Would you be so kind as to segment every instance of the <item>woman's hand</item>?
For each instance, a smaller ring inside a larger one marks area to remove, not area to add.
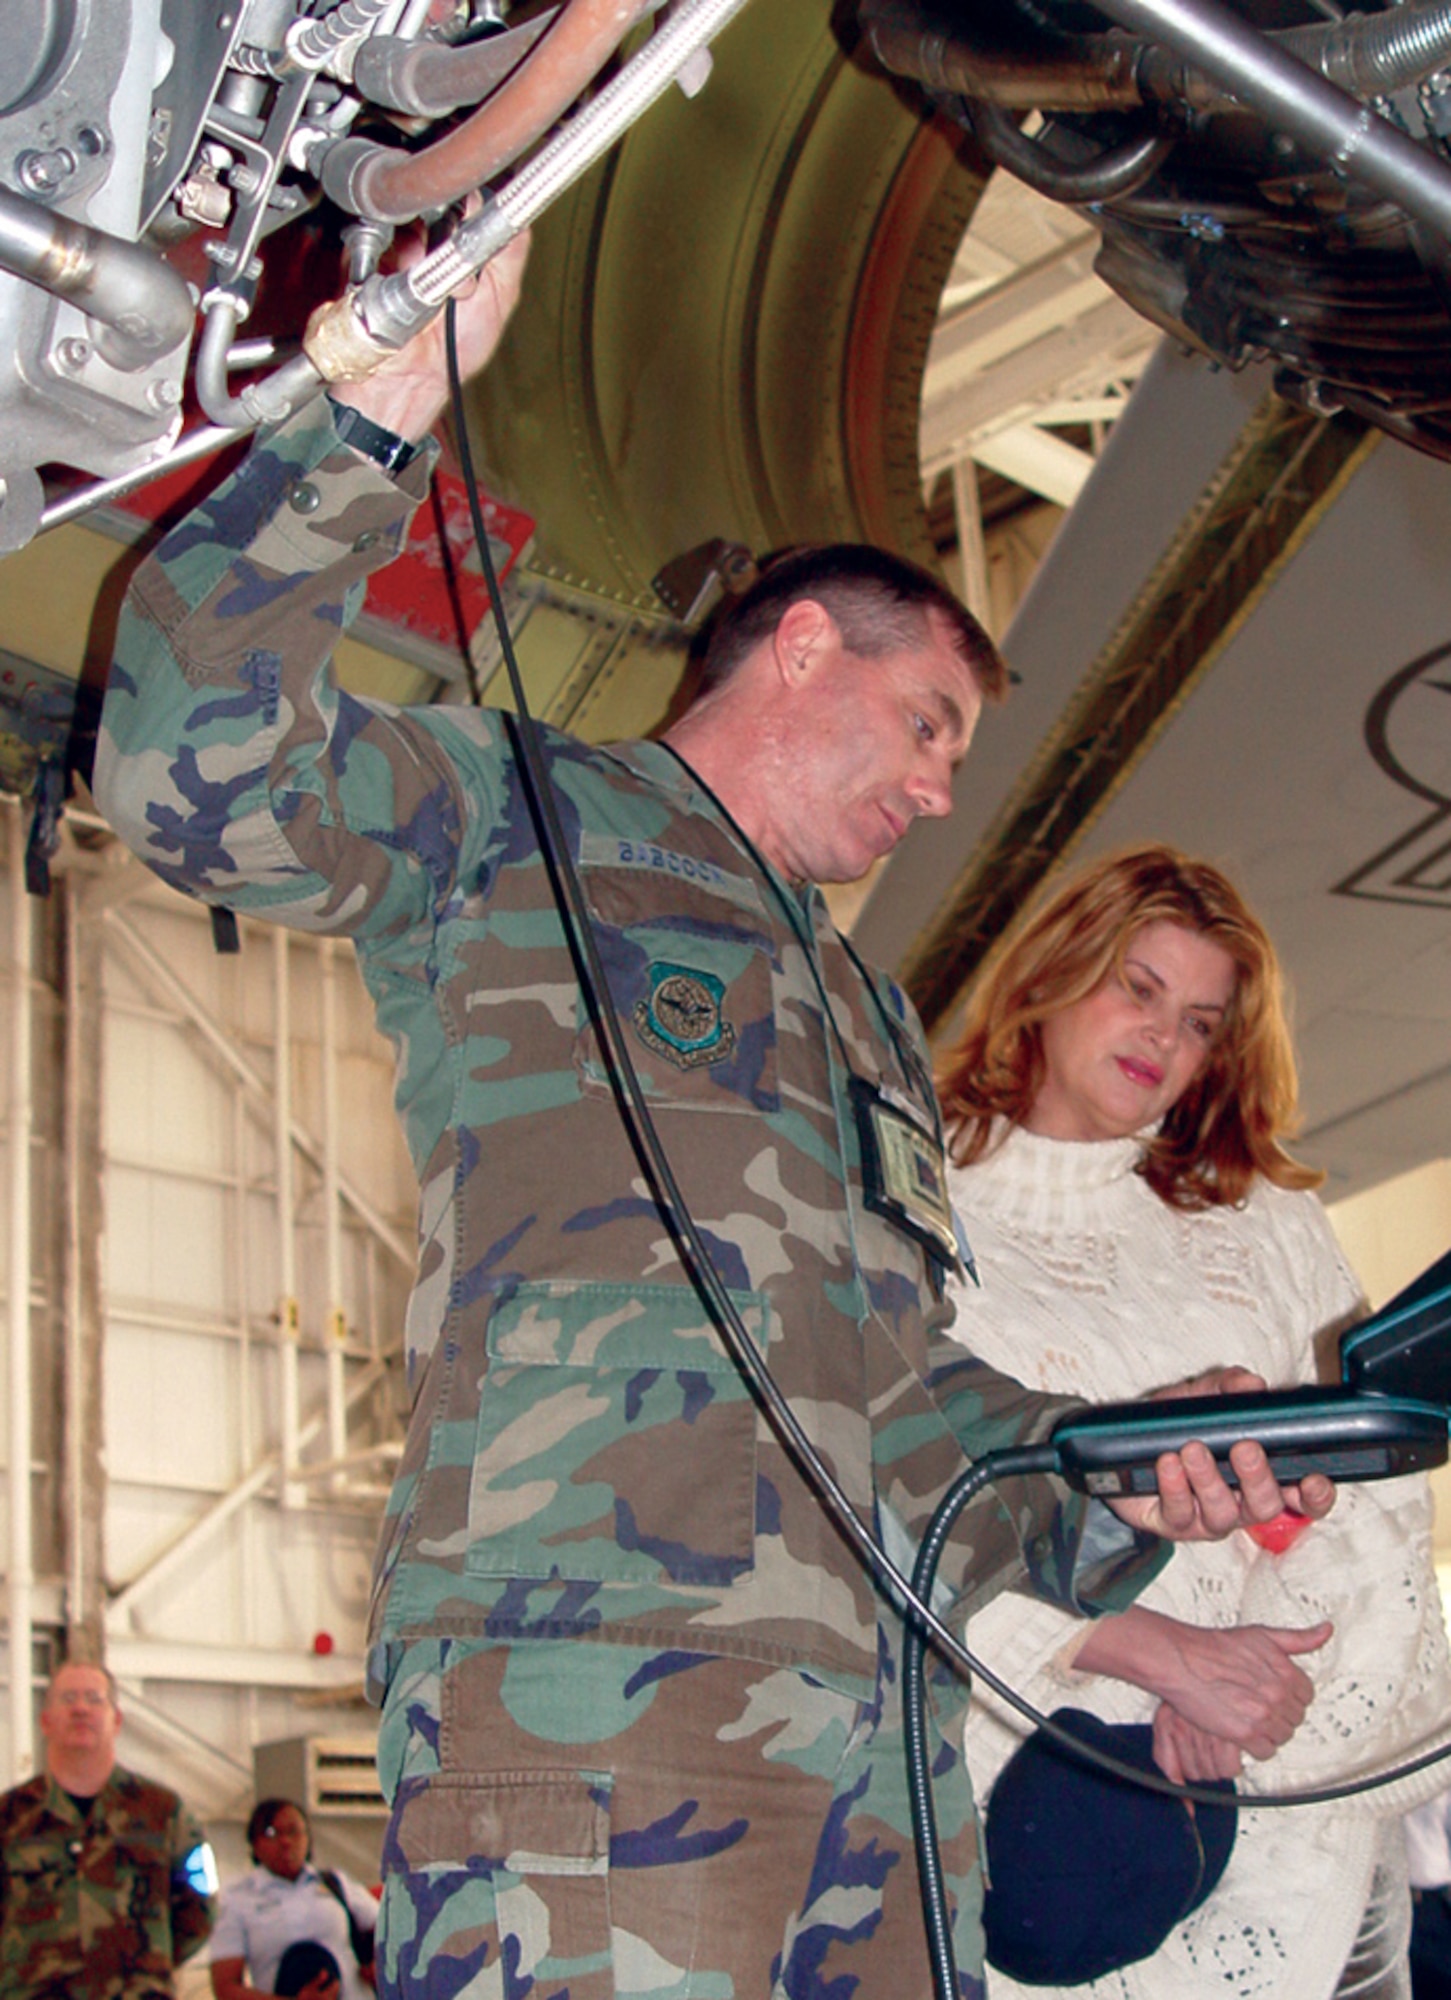
[[[1177,1657],[1177,1674],[1167,1675],[1160,1694],[1186,1723],[1223,1738],[1258,1761],[1268,1759],[1294,1735],[1314,1698],[1314,1685],[1295,1657],[1320,1649],[1333,1634],[1329,1620],[1301,1630],[1253,1625],[1223,1629],[1198,1628],[1169,1621],[1174,1626],[1172,1651]]]
[[[1328,1620],[1303,1629],[1251,1625],[1223,1628],[1197,1627],[1140,1606],[1118,1616],[1099,1620],[1073,1658],[1076,1667],[1129,1682],[1159,1696],[1188,1729],[1222,1740],[1233,1759],[1231,1769],[1214,1775],[1230,1775],[1239,1768],[1241,1752],[1264,1761],[1287,1742],[1303,1720],[1314,1695],[1314,1684],[1296,1660],[1323,1647],[1334,1631]]]
[[[325,1970],[320,1970],[315,1976],[298,1989],[297,2000],[338,2000],[341,1990],[340,1980],[332,1976]]]
[[[1187,1722],[1168,1703],[1161,1703],[1153,1718],[1153,1758],[1163,1774],[1176,1784],[1204,1784],[1236,1777],[1242,1765],[1242,1754],[1225,1739],[1199,1729]]]
[[[246,1978],[246,1960],[242,1956],[213,1962],[210,1968],[214,2000],[279,2000],[279,1996],[267,1990],[254,1987]],[[341,1989],[340,1981],[323,1969],[298,1990],[296,2000],[339,2000]]]

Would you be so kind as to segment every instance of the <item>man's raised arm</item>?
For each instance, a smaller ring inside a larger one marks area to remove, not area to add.
[[[333,651],[362,604],[368,577],[402,550],[413,513],[427,492],[432,449],[400,452],[423,441],[448,395],[442,317],[362,382],[337,386],[255,441],[242,465],[166,537],[135,574],[122,611],[99,741],[94,784],[98,805],[128,844],[174,887],[303,928],[394,933],[428,918],[461,856],[436,831],[461,824],[466,803],[484,825],[502,789],[499,748],[486,725],[444,747],[435,722],[349,696],[333,678]],[[460,365],[475,371],[492,355],[517,299],[529,245],[521,237],[479,276],[458,306]]]

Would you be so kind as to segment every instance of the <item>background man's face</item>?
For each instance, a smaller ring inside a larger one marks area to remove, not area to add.
[[[59,1669],[40,1715],[40,1727],[52,1751],[73,1754],[113,1753],[121,1720],[104,1674],[99,1668],[71,1663]]]

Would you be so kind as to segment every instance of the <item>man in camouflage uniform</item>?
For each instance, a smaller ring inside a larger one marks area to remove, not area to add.
[[[175,1793],[117,1766],[114,1748],[121,1718],[110,1673],[95,1665],[67,1663],[52,1678],[39,1721],[46,1744],[46,1771],[0,1796],[0,1994],[18,2000],[171,2000],[173,1967],[199,1949],[212,1928],[213,1900],[198,1883],[209,1870],[201,1833]]]
[[[899,1627],[751,1396],[677,1254],[673,1229],[622,1125],[593,1009],[583,1000],[504,715],[459,706],[396,711],[339,692],[329,655],[369,573],[398,549],[425,482],[443,380],[434,329],[378,374],[284,424],[139,572],[122,621],[97,770],[98,801],[128,842],[177,887],[305,928],[350,934],[399,1062],[398,1103],[421,1182],[419,1271],[407,1325],[414,1413],[379,1552],[371,1637],[388,1827],[378,1989],[405,1996],[919,1995],[928,1982],[898,1728]],[[898,988],[864,968],[833,927],[814,881],[854,879],[922,814],[943,814],[980,705],[1004,674],[983,633],[932,579],[872,552],[845,550],[773,567],[714,641],[702,696],[662,742],[595,748],[546,731],[548,773],[625,1037],[683,1194],[746,1328],[862,1521],[902,1556],[967,1454],[1043,1436],[1065,1408],[979,1366],[943,1335],[942,1277],[955,1251],[913,1203],[941,1161],[935,1104],[921,1035]],[[957,1612],[1015,1582],[1087,1609],[1117,1605],[1154,1565],[1144,1541],[1045,1481],[1017,1481],[966,1510],[944,1571]],[[952,1728],[964,1691],[940,1687],[937,1796],[966,1994],[981,1994],[976,1826]],[[1204,1453],[1188,1453],[1136,1518],[1151,1530],[1227,1532],[1241,1510]],[[514,248],[486,271],[460,331],[483,360],[513,303],[522,255]],[[1241,1468],[1254,1519],[1282,1504],[1260,1454]],[[899,1168],[868,1188],[862,1119]],[[1086,1518],[1113,1531],[1089,1549]]]

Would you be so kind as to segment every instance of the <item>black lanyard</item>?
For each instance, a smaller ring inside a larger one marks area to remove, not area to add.
[[[712,804],[759,872],[803,952],[848,1079],[848,1094],[858,1134],[865,1205],[916,1241],[927,1253],[937,1290],[941,1290],[944,1273],[963,1269],[963,1248],[947,1194],[945,1142],[938,1103],[929,1076],[886,1005],[874,979],[848,940],[837,930],[833,934],[870,995],[906,1087],[901,1092],[859,1074],[853,1065],[817,960],[817,941],[792,895],[722,801],[672,745],[661,744]]]

